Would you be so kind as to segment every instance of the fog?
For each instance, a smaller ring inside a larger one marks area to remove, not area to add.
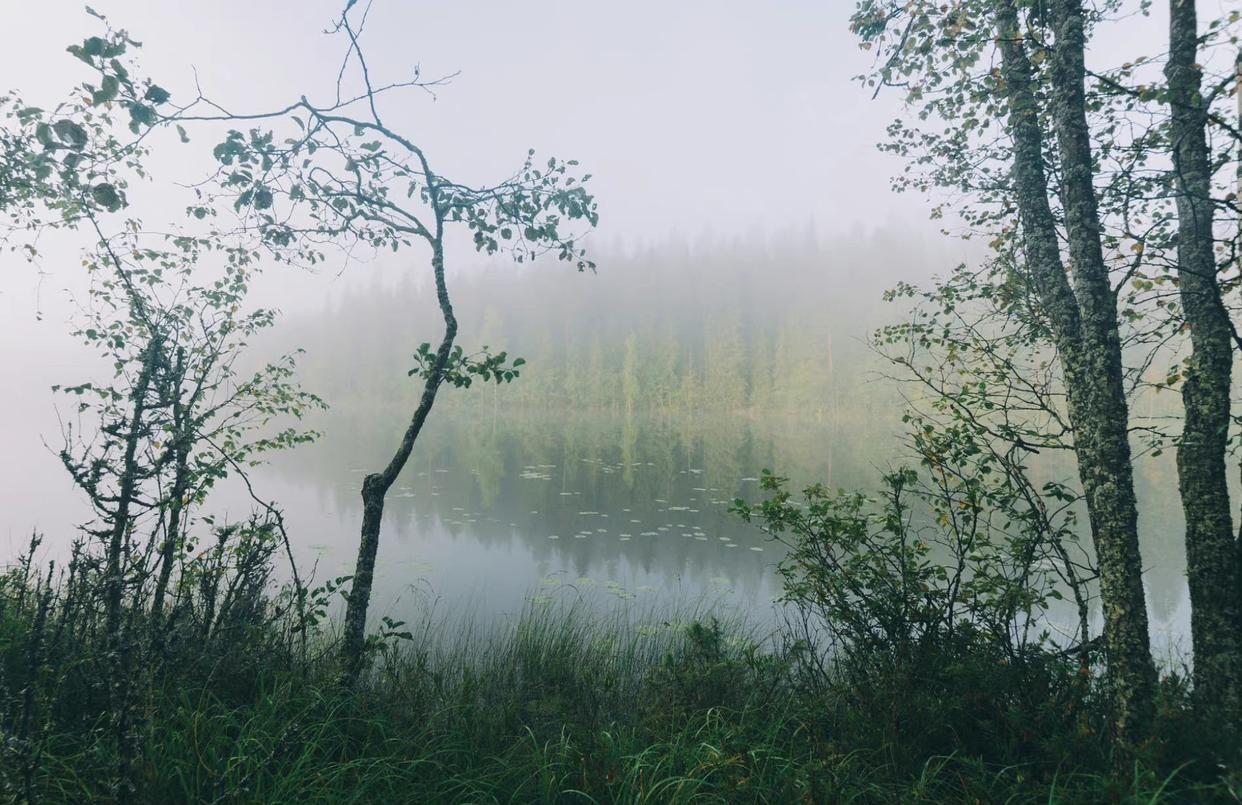
[[[893,97],[874,100],[850,78],[870,64],[847,30],[848,4],[792,1],[779,10],[746,2],[586,4],[565,1],[523,3],[377,4],[367,32],[373,71],[403,77],[417,64],[426,76],[455,75],[434,97],[408,93],[386,111],[396,127],[416,132],[442,170],[473,182],[508,174],[529,148],[580,161],[593,175],[602,215],[590,245],[605,254],[658,243],[752,237],[812,227],[819,237],[862,235],[880,227],[926,236],[934,233],[919,199],[892,195],[886,179],[897,165],[874,148],[896,108]],[[183,98],[195,83],[234,111],[283,105],[309,88],[329,92],[342,56],[339,41],[323,34],[338,9],[334,2],[165,4],[103,1],[92,6],[143,43],[143,68]],[[42,441],[60,439],[49,385],[76,381],[86,357],[65,326],[85,288],[75,251],[78,244],[42,243],[48,255],[36,269],[9,253],[0,258],[0,360],[6,368],[6,392],[0,402],[0,433],[11,457],[0,470],[8,537],[22,540],[26,529],[59,521],[68,487]],[[30,103],[50,103],[85,77],[65,47],[97,30],[79,2],[7,3],[6,28],[15,35],[0,55],[0,75]],[[267,276],[255,298],[290,313],[319,308],[350,289],[379,287],[425,274],[416,260],[381,260],[363,265],[331,266],[316,276]],[[141,207],[152,218],[185,202],[161,186],[169,179],[191,182],[208,166],[207,142],[195,142],[186,161],[155,161],[156,181],[142,190]],[[841,265],[842,279],[884,268],[887,277],[902,273],[899,266]],[[482,264],[467,247],[450,261],[458,271]],[[843,298],[857,293],[847,281],[835,292]],[[590,279],[565,277],[581,290]],[[535,270],[561,271],[550,263]]]
[[[22,802],[653,801],[1237,801],[1242,713],[1242,396],[1242,0],[448,0],[0,0],[0,456],[0,789]]]
[[[714,460],[741,478],[780,460],[806,479],[832,472],[835,448],[838,481],[867,484],[889,453],[874,447],[896,430],[901,400],[876,375],[866,338],[899,311],[879,298],[894,282],[922,280],[980,256],[978,248],[941,234],[946,222],[928,220],[928,200],[889,189],[902,163],[876,149],[891,118],[905,113],[896,92],[873,94],[852,78],[874,63],[847,29],[852,3],[820,0],[591,3],[537,0],[532,2],[376,3],[367,25],[367,49],[373,74],[400,80],[417,64],[426,78],[449,77],[431,93],[408,92],[385,100],[384,115],[392,128],[414,133],[440,171],[473,183],[508,175],[530,149],[582,162],[598,198],[602,221],[587,243],[599,271],[580,275],[551,259],[522,267],[477,256],[464,240],[448,257],[467,346],[490,345],[530,359],[524,378],[499,392],[452,396],[442,413],[460,433],[462,420],[505,429],[505,414],[600,417],[598,451],[565,446],[565,456],[619,468],[657,450],[617,424],[627,415],[714,417],[714,425],[679,430],[680,452],[663,471],[668,485],[723,443]],[[275,265],[259,282],[253,301],[281,309],[283,321],[257,346],[271,354],[302,347],[303,379],[334,407],[319,423],[328,441],[280,464],[268,487],[291,498],[308,533],[301,548],[336,546],[327,567],[346,569],[356,528],[356,475],[305,474],[306,467],[345,465],[354,473],[382,459],[416,390],[406,375],[415,346],[438,332],[421,255],[405,252],[362,261],[336,256],[315,273]],[[83,242],[68,236],[39,244],[45,255],[36,266],[5,252],[0,277],[0,362],[7,378],[0,400],[0,435],[7,457],[0,465],[0,555],[13,556],[34,528],[60,546],[87,513],[55,457],[65,410],[49,387],[99,373],[67,324],[86,288],[76,255]],[[284,106],[304,92],[331,93],[342,55],[341,40],[323,34],[339,8],[336,2],[143,3],[102,0],[93,6],[142,42],[142,67],[178,98],[192,97],[195,85],[233,112]],[[50,104],[84,77],[64,47],[94,32],[96,23],[74,2],[53,1],[5,8],[9,39],[0,56],[0,75],[30,103]],[[419,561],[418,539],[444,539],[441,552],[463,551],[452,525],[505,519],[510,548],[501,566],[530,561],[532,569],[510,580],[516,594],[547,573],[600,571],[593,559],[547,552],[548,522],[516,525],[518,505],[500,519],[485,495],[443,510],[424,507],[402,541],[415,542],[403,565]],[[185,203],[184,187],[210,167],[210,137],[198,133],[188,146],[155,151],[152,183],[134,191],[137,210],[150,219],[176,217]],[[758,407],[815,423],[815,438],[719,423],[720,416],[751,417]],[[422,473],[454,472],[467,483],[481,483],[477,444],[457,456],[437,441],[439,462],[421,458]],[[678,575],[718,576],[725,571],[677,556],[664,563]],[[503,465],[512,475],[541,463],[507,444]],[[713,505],[737,490],[738,478],[710,468],[719,484]],[[1164,22],[1152,17],[1133,29],[1157,42]],[[491,546],[497,534],[478,525],[465,538]],[[1176,618],[1177,594],[1164,603],[1163,623]],[[626,387],[627,359],[645,370]],[[686,538],[708,535],[702,523],[684,526]],[[753,589],[768,565],[748,566]],[[719,529],[721,506],[704,506]],[[751,433],[737,444],[722,433]]]

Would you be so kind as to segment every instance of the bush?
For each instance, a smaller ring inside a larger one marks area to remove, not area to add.
[[[785,638],[799,649],[786,655],[794,662],[790,679],[807,721],[836,752],[864,752],[899,780],[917,779],[931,759],[947,754],[989,768],[1022,765],[1027,779],[1051,780],[1064,769],[1111,770],[1106,677],[1090,643],[1059,644],[1049,639],[1046,614],[1075,570],[1065,566],[1064,534],[1014,492],[1023,479],[978,471],[991,463],[984,452],[963,451],[963,441],[936,440],[929,429],[922,446],[957,450],[951,460],[926,461],[923,474],[906,468],[887,475],[881,498],[811,485],[795,500],[786,480],[766,471],[761,482],[767,498],[758,503],[735,502],[734,509],[788,548],[779,568],[792,617]],[[1173,771],[1181,759],[1193,764],[1180,774],[1215,780],[1216,772],[1195,749],[1162,749],[1159,741],[1150,746],[1153,768]],[[1167,684],[1160,729],[1167,738],[1185,737],[1190,699],[1183,688]]]

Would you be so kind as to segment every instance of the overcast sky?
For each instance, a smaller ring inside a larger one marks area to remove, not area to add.
[[[420,63],[426,77],[461,72],[434,102],[406,94],[386,112],[425,144],[444,172],[482,181],[508,171],[529,147],[581,161],[596,177],[606,235],[659,238],[670,232],[745,231],[812,219],[830,232],[903,212],[919,217],[920,201],[890,198],[886,179],[894,163],[873,148],[895,110],[893,97],[874,101],[852,79],[870,60],[847,31],[850,3],[843,0],[630,0],[625,3],[548,0],[430,3],[413,0],[376,0],[366,42],[373,73],[397,79]],[[341,40],[321,33],[340,7],[340,0],[171,2],[100,0],[93,6],[145,43],[142,59],[148,73],[184,97],[195,68],[206,91],[238,110],[262,107],[330,89],[341,56]],[[63,47],[95,30],[74,0],[6,4],[7,45],[0,54],[0,75],[33,98],[54,97],[80,75]]]

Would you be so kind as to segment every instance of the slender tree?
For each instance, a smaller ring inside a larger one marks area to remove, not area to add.
[[[1156,676],[1151,654],[1138,541],[1137,513],[1129,439],[1129,414],[1123,379],[1117,306],[1101,244],[1102,231],[1094,182],[1094,165],[1084,90],[1085,22],[1081,0],[1055,0],[1049,5],[1054,39],[1051,56],[1052,118],[1058,144],[1069,261],[1074,277],[1073,297],[1080,317],[1077,329],[1067,306],[1053,312],[1053,326],[1066,367],[1066,383],[1082,481],[1099,561],[1101,594],[1106,612],[1105,640],[1113,682],[1117,725],[1123,740],[1141,738],[1152,713]],[[1016,144],[1014,176],[1028,266],[1040,280],[1035,284],[1049,311],[1066,302],[1065,274],[1058,254],[1043,246],[1034,252],[1028,242],[1056,234],[1045,220],[1032,220],[1025,211],[1029,204],[1046,207],[1047,200],[1035,201],[1029,181],[1043,166],[1026,161],[1018,168],[1019,152],[1034,158],[1036,141],[1029,142],[1035,101],[1032,95],[1018,96],[1024,83],[1029,94],[1029,72],[1013,2],[1003,1],[997,17],[1006,77],[1010,86],[1011,125]]]
[[[1085,18],[1078,0],[1056,0],[1032,10],[1014,0],[983,0],[940,8],[929,3],[862,2],[853,22],[868,48],[880,44],[880,65],[871,76],[876,85],[905,83],[910,98],[947,123],[944,131],[926,131],[895,124],[890,149],[911,156],[922,171],[898,186],[951,188],[972,197],[973,205],[957,205],[967,230],[991,232],[996,247],[1015,242],[1022,259],[1010,269],[1017,275],[1004,293],[1028,293],[1036,316],[1059,358],[1078,468],[1098,560],[1106,653],[1112,684],[1117,731],[1125,744],[1141,740],[1152,711],[1156,675],[1150,653],[1129,438],[1129,416],[1117,301],[1104,251],[1105,230],[1102,224],[1084,82]]]
[[[242,226],[218,229],[220,239],[243,237],[292,262],[316,263],[324,259],[323,248],[335,248],[352,255],[361,249],[398,251],[420,245],[434,285],[442,327],[438,343],[419,346],[410,375],[423,380],[417,402],[387,464],[365,477],[361,491],[363,511],[358,554],[347,603],[342,649],[347,679],[354,679],[363,666],[366,646],[365,631],[375,572],[386,495],[407,463],[444,382],[464,387],[476,379],[503,382],[516,378],[522,359],[509,360],[506,352],[467,354],[458,345],[458,322],[449,291],[446,270],[449,234],[457,227],[469,232],[478,252],[509,254],[519,263],[550,253],[582,270],[593,268],[574,232],[579,225],[594,226],[598,220],[595,201],[584,184],[590,177],[572,175],[577,162],[552,159],[536,165],[532,149],[516,173],[493,185],[475,186],[454,182],[437,171],[423,148],[386,122],[380,111],[387,96],[398,89],[434,90],[445,81],[414,79],[382,85],[373,83],[360,40],[367,16],[349,2],[334,28],[346,41],[346,54],[332,100],[318,105],[304,96],[285,107],[255,114],[230,114],[202,95],[160,119],[163,124],[182,126],[207,122],[267,124],[269,129],[232,130],[214,150],[220,169],[203,191],[205,199],[229,198],[242,219]],[[358,89],[351,95],[342,84],[347,77],[353,77]],[[209,204],[197,215],[214,215]]]
[[[1226,456],[1231,413],[1230,389],[1234,350],[1232,324],[1218,284],[1214,236],[1215,202],[1212,196],[1212,160],[1207,141],[1208,113],[1202,90],[1197,13],[1193,0],[1170,0],[1169,57],[1165,67],[1171,111],[1170,143],[1177,208],[1177,278],[1183,316],[1192,346],[1181,388],[1185,417],[1177,454],[1179,485],[1186,524],[1187,573],[1192,607],[1191,618],[1195,691],[1201,706],[1230,723],[1242,716],[1242,582],[1228,494]]]

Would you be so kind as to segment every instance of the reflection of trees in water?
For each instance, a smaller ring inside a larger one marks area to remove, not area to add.
[[[399,542],[416,541],[419,529],[442,528],[457,539],[488,547],[519,541],[538,562],[569,567],[582,576],[606,575],[627,565],[674,584],[685,574],[701,580],[723,576],[743,590],[758,588],[780,554],[754,530],[727,513],[729,500],[758,492],[752,479],[765,467],[776,467],[800,480],[812,481],[823,470],[827,429],[821,425],[777,431],[767,421],[733,416],[710,418],[623,416],[505,416],[493,425],[490,415],[446,416],[435,421],[399,482],[390,506]],[[363,466],[388,443],[382,417],[335,414],[323,427],[325,438],[276,469],[304,485],[321,489],[346,519],[357,515],[359,474],[349,470]],[[856,456],[854,482],[865,484],[870,464],[859,444],[846,454]],[[592,532],[585,540],[574,537],[585,529]]]
[[[790,476],[796,485],[821,480],[840,488],[874,488],[879,470],[900,461],[896,423],[881,424],[873,417],[852,417],[847,402],[839,420],[808,420],[785,417],[513,414],[447,412],[435,420],[401,479],[391,505],[398,542],[416,545],[421,531],[440,528],[464,543],[490,547],[520,543],[541,566],[567,567],[579,576],[614,577],[627,566],[671,584],[723,576],[744,593],[758,589],[780,556],[779,547],[763,542],[758,533],[727,513],[728,501],[758,493],[752,478],[768,467]],[[1158,623],[1174,619],[1185,606],[1185,563],[1175,470],[1171,455],[1141,460],[1136,468],[1149,605]],[[279,472],[322,493],[350,524],[357,517],[360,476],[349,469],[368,466],[390,441],[382,417],[337,411],[322,426],[324,441],[281,460]],[[1076,472],[1070,458],[1043,454],[1032,468],[1040,479],[1073,480]],[[575,540],[574,534],[589,529],[592,536]],[[739,546],[725,549],[722,536]],[[753,545],[765,547],[762,554],[748,550]],[[707,542],[683,535],[706,535]]]

